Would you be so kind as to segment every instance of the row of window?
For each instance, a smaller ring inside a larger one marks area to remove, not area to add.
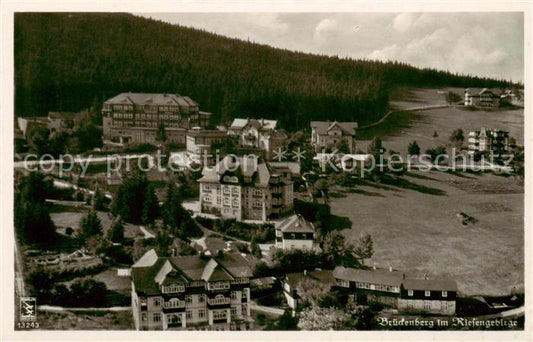
[[[381,284],[362,283],[358,282],[357,282],[356,285],[358,288],[362,288],[367,289],[379,291],[395,292],[399,292],[399,288],[397,286],[393,286]]]
[[[426,297],[430,297],[431,295],[431,291],[429,290],[425,290],[425,295]],[[441,296],[444,298],[448,297],[447,296],[447,291],[441,291]],[[412,296],[414,295],[414,291],[412,290],[408,290],[408,296]]]

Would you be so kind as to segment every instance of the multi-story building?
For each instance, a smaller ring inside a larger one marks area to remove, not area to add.
[[[316,247],[314,243],[315,235],[315,230],[313,224],[307,221],[299,215],[292,215],[286,219],[276,227],[276,247],[283,250],[291,250],[296,249],[307,250],[311,250]]]
[[[338,288],[347,293],[350,298],[359,304],[365,305],[370,302],[378,302],[407,312],[412,311],[451,315],[455,314],[457,287],[455,281],[448,279],[431,279],[427,277],[421,279],[406,277],[404,273],[389,268],[388,270],[372,268],[367,270],[361,269],[346,268],[338,265],[333,272]]]
[[[235,118],[229,128],[229,135],[239,136],[239,141],[240,147],[247,149],[257,149],[265,152],[265,156],[267,159],[271,159],[276,151],[282,151],[286,147],[288,136],[284,130],[277,130],[277,120],[255,119],[245,119]]]
[[[247,261],[239,253],[227,254],[217,257],[199,256],[159,257],[154,250],[150,250],[132,266],[131,272],[132,282],[132,311],[136,330],[182,330],[186,329],[195,330],[199,329],[212,330],[247,330],[253,328],[253,320],[250,314],[250,279],[252,272]]]
[[[201,212],[215,214],[225,219],[232,218],[239,220],[249,219],[266,221],[271,215],[280,215],[291,210],[293,206],[293,183],[291,179],[291,173],[289,168],[272,166],[252,155],[243,157],[227,155],[212,168],[205,167],[199,180],[200,186],[200,204]]]
[[[483,89],[473,88],[466,88],[464,94],[464,106],[474,106],[490,108],[494,108],[499,107],[500,103],[501,92],[500,90],[484,88]]]
[[[222,144],[230,138],[231,138],[226,130],[212,130],[192,129],[187,132],[187,138],[186,145],[187,153],[193,161],[201,161],[204,157],[209,155],[213,153],[213,145]]]
[[[103,131],[104,139],[122,143],[156,143],[159,126],[164,125],[167,141],[185,144],[187,130],[197,127],[205,127],[209,120],[211,113],[199,111],[199,105],[188,97],[177,94],[128,93],[122,93],[104,102],[102,110],[103,120]]]
[[[319,121],[312,121],[310,125],[311,127],[311,144],[317,149],[325,149],[329,148],[333,149],[340,146],[341,142],[344,142],[348,148],[350,155],[355,152],[356,140],[356,131],[359,125],[355,122]],[[340,151],[346,153],[348,151]]]
[[[481,131],[473,131],[469,132],[468,139],[468,150],[470,154],[475,154],[473,153],[480,152],[491,151],[497,154],[501,154],[509,152],[510,147],[509,140],[509,132],[504,131],[495,129],[491,129],[481,128]]]

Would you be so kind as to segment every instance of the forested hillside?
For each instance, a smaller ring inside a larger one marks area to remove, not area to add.
[[[189,96],[200,104],[200,109],[214,113],[213,122],[224,122],[235,117],[265,117],[278,119],[285,128],[292,130],[307,126],[310,120],[354,120],[362,124],[377,120],[387,110],[389,90],[396,85],[421,86],[501,86],[505,82],[460,76],[428,69],[420,70],[404,64],[343,59],[293,52],[228,38],[193,29],[185,28],[127,14],[20,13],[15,15],[15,95],[16,115],[27,116],[43,115],[52,110],[75,111],[95,105],[120,92],[175,92]]]

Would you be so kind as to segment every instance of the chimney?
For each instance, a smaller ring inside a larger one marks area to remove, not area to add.
[[[307,276],[307,270],[304,270],[304,276]]]
[[[393,270],[392,266],[389,266],[389,271],[392,272]]]
[[[403,273],[403,279],[405,279],[406,275],[405,277],[405,273]]]
[[[374,261],[373,266],[373,270],[376,270],[376,264]]]
[[[424,274],[424,280],[428,280],[428,275],[426,274]]]

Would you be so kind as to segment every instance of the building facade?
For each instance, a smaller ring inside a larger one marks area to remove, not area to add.
[[[202,176],[198,181],[200,185],[200,212],[214,214],[225,219],[233,218],[239,220],[248,219],[266,221],[270,215],[280,215],[293,209],[293,184],[289,168],[273,167],[254,156],[241,157],[231,156],[226,156],[212,168],[205,167],[202,172]]]
[[[398,309],[405,312],[419,312],[450,315],[455,314],[456,310],[457,286],[455,282],[447,279],[432,279],[424,278],[422,279],[405,279],[402,284],[401,293],[398,303]]]
[[[480,152],[491,151],[497,154],[503,154],[508,153],[510,149],[510,145],[509,132],[504,131],[495,129],[491,129],[481,128],[481,131],[473,131],[469,132],[468,139],[468,150],[470,154],[475,154],[473,153]]]
[[[499,107],[500,103],[501,91],[498,90],[485,88],[481,89],[471,88],[466,88],[464,94],[464,106],[472,106],[490,108],[495,108]]]
[[[255,119],[248,119],[235,118],[229,128],[229,134],[238,137],[240,147],[251,150],[255,149],[263,151],[267,159],[271,159],[275,157],[275,152],[284,150],[287,145],[288,134],[283,130],[277,130],[277,120]]]
[[[318,150],[331,148],[333,149],[339,146],[343,142],[347,147],[348,151],[340,151],[342,152],[351,154],[355,152],[356,142],[356,132],[358,125],[356,122],[318,121],[312,121],[310,125],[311,127],[311,144]]]
[[[137,330],[245,330],[253,328],[253,319],[250,314],[250,279],[252,272],[246,260],[239,254],[226,254],[220,257],[194,256],[170,257],[158,257],[154,250],[150,250],[132,266],[131,274],[132,280],[132,309],[135,326]]]
[[[306,250],[313,250],[315,247],[314,238],[315,240],[315,230],[313,224],[307,221],[299,215],[292,215],[284,220],[276,229],[276,247],[283,250],[291,250],[295,249]]]
[[[188,156],[194,161],[198,162],[203,160],[204,156],[214,153],[213,149],[213,145],[219,144],[223,144],[230,138],[227,131],[223,130],[212,130],[192,129],[187,132],[186,148]],[[213,158],[209,158],[210,160]]]
[[[361,269],[346,268],[338,265],[333,272],[338,289],[346,293],[356,303],[365,305],[371,302],[378,302],[392,307],[404,312],[413,312],[451,315],[455,314],[457,293],[457,286],[455,281],[446,278],[436,279],[430,279],[426,277],[422,279],[406,277],[404,273],[389,268],[388,270],[372,268],[367,270]]]
[[[165,128],[167,141],[186,145],[186,134],[188,130],[197,127],[205,127],[208,123],[211,113],[201,112],[197,103],[188,97],[177,94],[126,93],[122,93],[104,102],[102,110],[103,120],[103,131],[104,139],[122,143],[153,143],[157,141],[158,130],[161,125]]]

